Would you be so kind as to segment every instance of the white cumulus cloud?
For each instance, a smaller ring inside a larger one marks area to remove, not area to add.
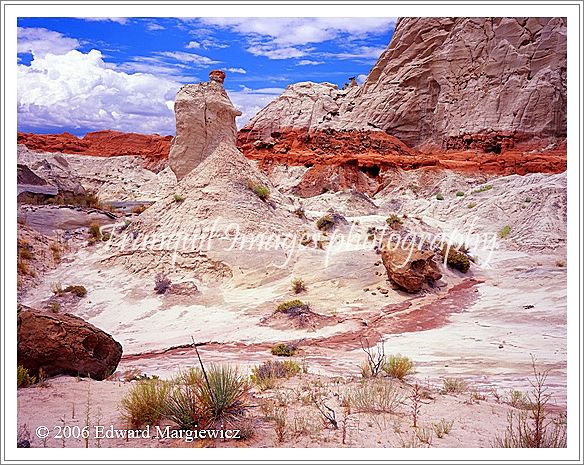
[[[252,117],[274,99],[283,93],[285,89],[283,88],[265,88],[253,89],[246,87],[242,87],[242,89],[238,91],[229,91],[228,93],[235,107],[242,111],[242,115],[237,117],[236,121],[239,128],[243,127]]]
[[[245,69],[241,68],[227,68],[227,71],[232,73],[239,74],[246,74],[247,72]]]
[[[17,27],[17,53],[31,53],[36,56],[44,57],[48,52],[56,55],[65,53],[80,46],[78,39],[69,38],[58,32],[45,29],[46,28],[29,28]]]
[[[296,64],[299,66],[315,65],[319,65],[324,63],[323,61],[305,60],[301,60]]]
[[[53,127],[60,129],[67,127],[90,130],[109,129],[132,132],[170,134],[174,133],[174,116],[171,109],[179,84],[173,80],[144,73],[129,74],[117,70],[111,65],[104,62],[100,51],[94,49],[86,54],[73,49],[62,55],[48,53],[43,57],[35,56],[30,65],[18,65],[17,88],[19,125],[29,128],[40,127]]]

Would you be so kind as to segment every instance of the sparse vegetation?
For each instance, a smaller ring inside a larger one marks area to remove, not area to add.
[[[259,182],[251,180],[247,180],[247,187],[259,198],[265,202],[270,196],[270,192],[269,188],[265,185]]]
[[[383,341],[378,345],[375,354],[372,349],[369,345],[369,341],[366,339],[361,339],[360,342],[362,350],[366,353],[367,357],[366,362],[368,367],[366,370],[362,364],[361,369],[362,375],[367,374],[363,377],[377,377],[380,372],[383,368],[386,362],[385,349],[385,341],[381,340]]]
[[[183,195],[176,193],[175,193],[173,198],[174,198],[175,203],[180,203],[184,202],[185,198]]]
[[[168,382],[157,380],[143,380],[136,383],[121,401],[121,405],[123,417],[134,427],[139,427],[143,425],[153,425],[159,422],[166,410],[169,398],[170,386]]]
[[[17,388],[24,388],[32,385],[36,383],[36,377],[30,375],[29,370],[18,364],[17,371]]]
[[[276,309],[276,312],[288,313],[291,310],[299,308],[304,308],[308,306],[305,303],[300,300],[296,299],[290,301],[284,302],[278,305]]]
[[[460,394],[465,392],[468,387],[467,383],[463,379],[457,378],[448,377],[448,378],[443,379],[443,392],[450,394]]]
[[[69,285],[61,292],[66,293],[68,292],[73,294],[81,298],[86,296],[87,295],[87,291],[85,287],[81,285]]]
[[[436,195],[436,199],[442,201],[440,200],[444,200],[444,197],[442,193],[437,193]]]
[[[386,220],[386,222],[391,229],[399,229],[403,223],[403,221],[398,215],[394,214],[390,214]]]
[[[58,243],[54,242],[52,242],[50,246],[50,250],[51,250],[53,257],[54,262],[59,262],[61,258],[61,249]]]
[[[446,258],[446,262],[449,267],[456,269],[464,273],[468,272],[470,265],[470,260],[467,254],[465,253],[463,248],[458,248],[454,246],[448,246],[448,244],[443,244],[441,251],[441,255]]]
[[[454,422],[455,421],[448,421],[443,418],[439,421],[441,422],[433,423],[432,427],[435,433],[438,438],[442,438],[446,435],[449,434],[453,426]]]
[[[392,382],[385,380],[379,379],[375,380],[364,381],[359,387],[349,390],[342,400],[342,405],[355,412],[370,413],[394,413],[403,401],[403,396]]]
[[[532,356],[532,362],[534,377],[530,382],[533,390],[525,396],[528,406],[528,410],[517,413],[509,412],[508,417],[508,424],[503,437],[495,436],[494,447],[509,448],[565,448],[567,444],[567,426],[565,414],[549,419],[547,405],[552,396],[547,393],[546,382],[549,370],[541,371],[537,369],[535,360]]]
[[[457,191],[456,194],[457,197],[462,197],[466,194],[462,191]]]
[[[433,430],[428,427],[419,427],[421,428],[417,428],[415,433],[417,438],[420,442],[428,445],[429,447],[432,443],[432,439],[433,435],[432,431]]]
[[[303,279],[299,278],[295,278],[292,282],[292,289],[295,294],[299,294],[306,291],[307,290],[306,285]]]
[[[49,307],[52,313],[59,313],[61,308],[61,306],[59,302],[57,301],[52,301]]]
[[[283,356],[290,357],[294,355],[296,351],[295,347],[291,345],[283,343],[278,343],[271,349],[271,353],[276,356]]]
[[[509,235],[511,231],[511,227],[509,225],[505,225],[499,232],[498,234],[499,238],[504,239]]]
[[[269,360],[258,366],[252,369],[251,381],[258,386],[261,391],[274,388],[278,379],[287,378],[299,374],[302,370],[299,364],[293,360],[277,361],[273,361]]]
[[[317,228],[322,231],[327,231],[331,229],[334,225],[334,220],[332,216],[333,215],[327,214],[318,219],[316,223]]]
[[[467,207],[467,208],[471,209],[476,207],[477,204],[473,202],[472,202],[468,204]]]
[[[97,240],[101,240],[102,236],[100,226],[98,223],[92,222],[89,227],[89,231],[90,237],[97,241]]]
[[[566,262],[563,260],[558,260],[555,262],[555,266],[558,267],[566,267]]]
[[[489,184],[485,184],[487,185],[482,186],[477,189],[472,191],[473,195],[474,194],[485,192],[490,190],[494,187],[493,186]]]
[[[413,363],[408,357],[398,354],[396,355],[390,355],[389,358],[382,368],[385,373],[391,377],[401,380],[407,376],[415,372]]]
[[[306,216],[304,208],[301,206],[297,208],[292,212],[299,218],[302,219],[306,219]]]
[[[171,281],[169,277],[163,273],[158,273],[155,277],[155,285],[154,290],[155,290],[157,294],[163,294],[167,292],[167,291],[171,286]]]

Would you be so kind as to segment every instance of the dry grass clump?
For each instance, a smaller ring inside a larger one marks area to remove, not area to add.
[[[153,425],[159,422],[163,416],[167,406],[170,392],[170,383],[158,380],[142,380],[135,384],[121,401],[122,414],[125,420],[134,427],[139,427],[143,425]]]
[[[332,215],[331,214],[327,214],[318,219],[316,223],[317,228],[322,231],[329,231],[334,225],[334,220]]]
[[[388,359],[384,364],[382,368],[385,373],[391,377],[401,380],[407,376],[415,372],[413,363],[408,357],[399,354],[395,355],[390,355]]]
[[[511,228],[509,225],[505,225],[499,232],[498,234],[499,238],[504,239],[511,233]]]
[[[443,418],[438,422],[432,424],[433,429],[435,433],[438,438],[442,438],[446,435],[449,434],[453,426],[454,422],[455,421],[448,421]]]
[[[381,379],[363,381],[361,385],[348,391],[343,398],[342,405],[354,412],[369,413],[395,413],[403,401],[403,395],[393,382]]]
[[[296,278],[292,280],[292,289],[295,294],[298,294],[306,291],[307,289],[306,285],[303,279],[301,278]]]
[[[301,365],[292,360],[278,361],[273,361],[269,360],[260,365],[253,368],[252,370],[251,381],[258,386],[261,391],[274,388],[278,379],[285,378],[289,378],[302,372]]]
[[[468,386],[467,382],[464,379],[448,377],[443,379],[443,392],[450,394],[459,394],[463,393],[467,390]]]
[[[386,220],[386,222],[391,229],[399,229],[403,223],[403,221],[398,215],[391,213]]]
[[[296,352],[296,348],[292,345],[283,343],[279,343],[271,349],[271,353],[276,356],[284,356],[289,357],[293,356]]]
[[[270,191],[268,187],[261,183],[251,180],[247,180],[247,187],[259,198],[265,202],[270,196]]]
[[[164,294],[171,286],[171,281],[169,277],[163,273],[158,273],[155,277],[155,285],[154,289],[157,294]]]
[[[35,384],[37,380],[35,376],[30,375],[29,370],[25,368],[21,365],[18,365],[17,370],[17,388],[24,388]]]
[[[68,292],[73,294],[81,298],[86,296],[87,295],[87,291],[85,287],[81,285],[70,285],[63,289],[64,294]]]

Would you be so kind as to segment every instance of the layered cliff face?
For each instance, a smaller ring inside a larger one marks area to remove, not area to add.
[[[380,57],[362,86],[343,91],[327,84],[300,83],[292,86],[251,120],[241,131],[240,141],[250,143],[290,130],[314,132],[328,128],[338,130],[380,130],[396,137],[412,147],[437,149],[478,150],[497,154],[521,144],[543,148],[551,142],[555,143],[566,137],[566,20],[561,18],[404,18],[399,20],[389,47]]]
[[[83,138],[79,138],[69,133],[57,134],[42,134],[18,133],[17,139],[19,144],[23,144],[31,150],[45,152],[57,152],[73,154],[108,157],[115,156],[136,155],[144,157],[146,168],[158,169],[164,167],[173,137],[169,136],[149,135],[106,130],[87,133]]]
[[[171,147],[169,155],[169,165],[176,175],[179,181],[198,165],[222,142],[226,142],[231,145],[235,145],[237,130],[234,118],[242,113],[233,106],[223,86],[225,75],[222,71],[211,71],[209,82],[183,86],[177,94],[174,107],[176,120],[176,136]]]

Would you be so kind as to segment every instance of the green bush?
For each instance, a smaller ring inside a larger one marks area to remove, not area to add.
[[[322,231],[327,231],[331,229],[334,225],[334,220],[332,216],[333,215],[327,214],[318,219],[316,223],[317,228]]]
[[[439,200],[444,200],[444,198],[443,194],[439,193],[436,194],[436,199]]]
[[[399,216],[395,214],[390,214],[386,220],[386,222],[389,226],[389,227],[393,229],[397,229],[401,226],[403,222],[401,218],[399,218]]]
[[[279,343],[271,349],[271,353],[276,356],[285,356],[290,357],[294,355],[296,351],[294,347],[290,345],[283,343]]]
[[[387,361],[382,368],[389,376],[400,380],[411,374],[415,372],[413,363],[408,357],[399,354],[395,355],[391,355]]]
[[[461,197],[465,195],[463,191],[457,191],[456,194],[457,197]]]
[[[100,224],[94,222],[90,224],[89,228],[89,232],[90,236],[96,240],[101,240],[102,236],[100,228]]]
[[[174,200],[176,203],[180,203],[184,202],[185,198],[185,197],[179,194],[174,194]]]
[[[52,313],[59,313],[61,306],[59,302],[57,301],[52,301],[50,304],[50,309]]]
[[[71,285],[66,287],[63,291],[64,292],[69,292],[77,296],[78,297],[84,297],[87,295],[87,291],[85,287],[81,285]]]
[[[17,371],[17,388],[24,388],[32,385],[36,383],[36,377],[30,375],[29,370],[18,364]]]
[[[159,422],[166,410],[167,404],[169,397],[170,386],[168,382],[157,380],[145,380],[138,381],[122,399],[121,402],[122,416],[134,427],[138,427],[144,425],[153,425]]]
[[[252,370],[251,381],[255,384],[262,390],[270,389],[274,387],[277,379],[286,378],[299,374],[302,370],[299,364],[293,360],[277,361],[269,360],[260,365],[253,368]]]
[[[511,227],[507,225],[506,225],[499,231],[498,235],[501,239],[505,239],[510,233],[511,231]]]
[[[446,243],[442,248],[441,253],[443,257],[446,257],[446,262],[449,267],[456,269],[464,273],[468,272],[470,265],[470,259],[463,251],[457,250],[457,248],[453,246],[449,248]],[[447,251],[448,251],[448,255],[446,256]]]
[[[257,183],[253,188],[253,192],[262,200],[266,200],[269,198],[270,194],[269,188],[267,186]]]
[[[472,202],[468,204],[467,207],[467,208],[471,209],[475,207],[476,207],[477,204],[473,202]]]
[[[285,313],[292,309],[301,308],[306,307],[306,304],[300,300],[296,299],[290,301],[284,302],[278,305],[276,309],[276,312],[280,312]]]
[[[164,417],[175,423],[183,430],[189,430],[196,429],[204,421],[202,409],[199,403],[197,395],[197,389],[196,385],[190,384],[174,386],[170,392],[163,411]]]

